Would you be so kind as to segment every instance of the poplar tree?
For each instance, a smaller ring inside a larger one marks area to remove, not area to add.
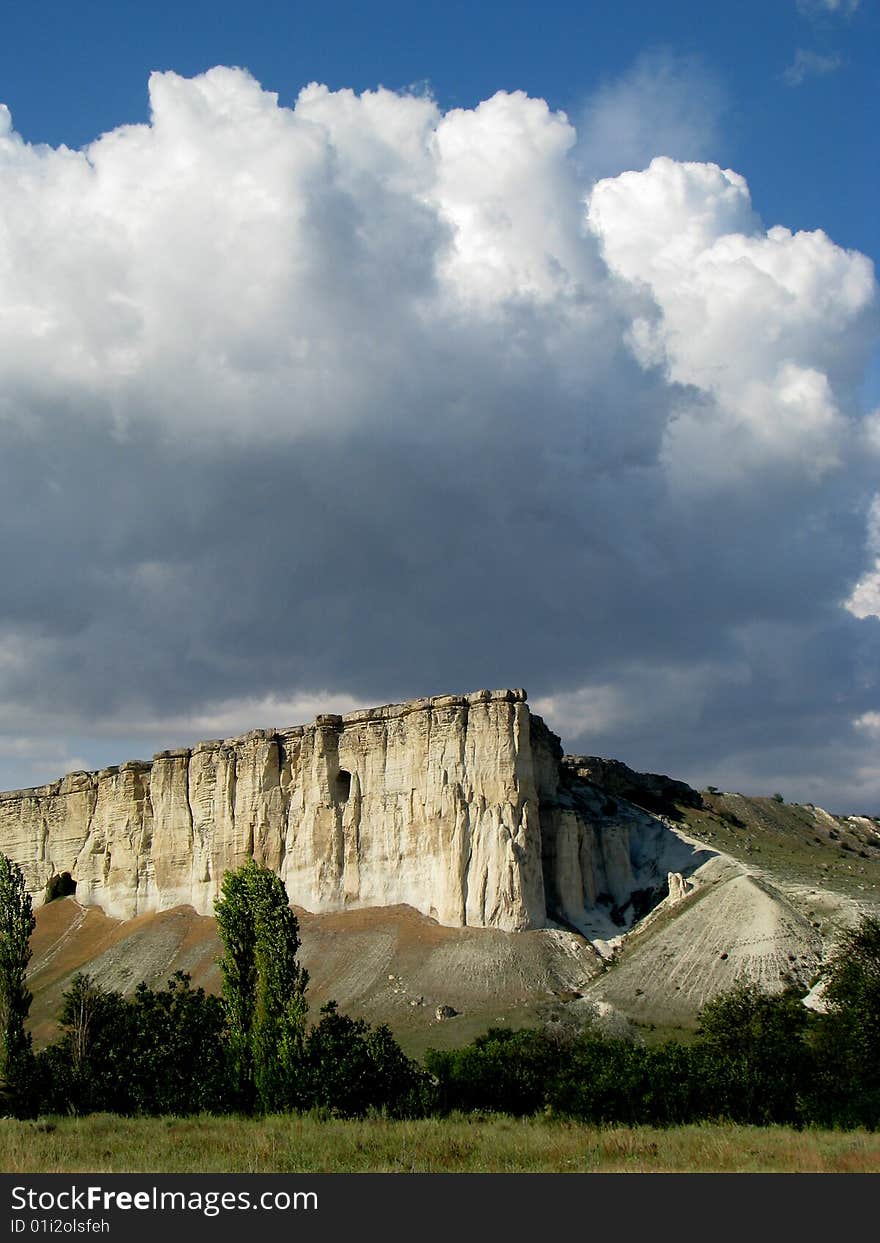
[[[32,997],[26,985],[26,970],[31,956],[30,937],[35,925],[31,896],[27,890],[21,869],[7,856],[0,854],[0,1095],[15,1112],[21,1112],[28,1092],[32,1058],[30,1034],[24,1029]]]
[[[229,1030],[231,1071],[238,1106],[248,1111],[256,1107],[266,1112],[293,1108],[300,1104],[303,1088],[303,1046],[307,1005],[305,995],[309,975],[296,958],[300,945],[298,922],[291,908],[284,884],[275,873],[251,859],[238,870],[224,874],[220,896],[215,902],[215,917],[225,952],[219,961]]]

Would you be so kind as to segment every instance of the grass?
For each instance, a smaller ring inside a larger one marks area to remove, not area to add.
[[[703,791],[704,809],[682,808],[682,827],[707,843],[785,880],[834,889],[861,900],[869,900],[880,879],[880,840],[875,833],[838,816],[834,830],[807,805],[779,803],[771,798],[749,798],[736,794],[711,794]]]
[[[667,1129],[587,1126],[555,1120],[460,1117],[394,1122],[379,1118],[357,1121],[326,1120],[310,1116],[280,1116],[256,1120],[219,1118],[121,1118],[107,1114],[26,1122],[0,1119],[0,1167],[4,1173],[101,1173],[528,1172],[880,1172],[880,1133],[706,1124]]]

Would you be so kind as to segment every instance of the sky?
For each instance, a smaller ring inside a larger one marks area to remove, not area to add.
[[[521,686],[570,751],[603,755],[703,785],[816,802],[834,811],[880,814],[880,315],[878,311],[877,0],[576,4],[306,5],[205,3],[28,5],[4,14],[0,80],[0,789],[26,786],[206,738],[309,721],[316,713],[486,687]]]

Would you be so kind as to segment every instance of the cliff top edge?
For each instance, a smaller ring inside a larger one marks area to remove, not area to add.
[[[316,730],[329,728],[339,730],[364,723],[397,719],[417,712],[445,708],[467,707],[494,702],[523,703],[527,702],[527,691],[522,688],[502,688],[494,690],[483,689],[459,695],[439,695],[355,710],[345,714],[318,714],[312,724],[290,726],[277,729],[254,729],[242,734],[225,738],[200,741],[191,746],[160,751],[154,754],[152,760],[131,760],[98,770],[76,770],[43,785],[0,792],[0,802],[29,797],[42,797],[62,793],[72,793],[91,779],[124,771],[147,771],[155,761],[189,757],[198,753],[223,748],[232,748],[261,740],[292,739]]]

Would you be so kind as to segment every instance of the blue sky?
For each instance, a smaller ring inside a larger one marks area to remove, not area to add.
[[[772,0],[761,3],[443,4],[159,3],[144,6],[95,3],[10,6],[0,44],[0,117],[0,736],[0,788],[29,784],[194,740],[305,720],[315,712],[490,685],[524,685],[567,746],[702,783],[813,800],[835,809],[880,812],[880,382],[877,285],[878,0]]]

